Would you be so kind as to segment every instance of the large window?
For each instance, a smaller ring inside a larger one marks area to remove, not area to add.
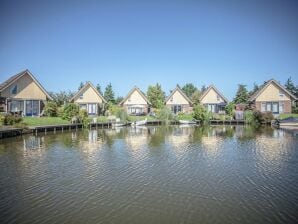
[[[173,105],[172,108],[172,112],[175,114],[181,112],[182,112],[182,106],[180,105]]]
[[[216,113],[216,104],[208,104],[207,110],[210,112],[215,113]]]
[[[17,85],[13,85],[15,86],[12,86],[10,90],[11,94],[17,94]]]
[[[135,107],[131,106],[133,107],[128,107],[128,114],[133,114],[137,115],[145,113],[144,112],[144,108],[140,107]]]
[[[96,110],[97,104],[88,104],[88,114],[93,115],[95,115],[97,111]]]
[[[271,111],[271,103],[267,103],[266,106],[266,111],[269,112]]]
[[[24,107],[24,101],[18,101],[14,100],[10,102],[9,111],[14,112],[20,112],[22,111],[23,113]]]
[[[278,113],[279,109],[278,111],[279,106],[277,102],[273,103],[272,104],[272,112],[274,113]]]
[[[266,103],[261,103],[261,112],[265,112],[266,110]]]
[[[279,113],[283,113],[284,111],[284,103],[279,103]]]

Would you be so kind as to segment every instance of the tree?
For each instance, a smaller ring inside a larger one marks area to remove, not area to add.
[[[53,99],[53,100],[57,105],[58,106],[64,105],[66,102],[70,102],[68,101],[73,97],[74,93],[70,91],[66,92],[67,91],[61,91],[59,92],[51,92],[49,93],[50,95]]]
[[[197,90],[192,94],[191,99],[194,105],[198,105],[200,102],[201,92],[198,90]]]
[[[253,90],[249,92],[249,96],[251,96],[259,90],[260,88],[255,82],[253,85]]]
[[[118,96],[115,101],[115,104],[119,104],[124,98],[122,96]]]
[[[235,104],[233,102],[229,102],[225,107],[225,111],[227,115],[232,116],[234,116],[235,110]]]
[[[194,93],[197,89],[197,87],[195,87],[192,83],[189,83],[185,84],[182,88],[183,92],[190,98]]]
[[[240,84],[238,86],[238,91],[237,89],[236,95],[234,99],[234,103],[236,104],[241,103],[248,103],[248,99],[249,95],[247,89],[246,90],[246,85]]]
[[[57,116],[57,112],[58,108],[57,103],[54,101],[48,101],[44,108],[45,115],[51,117],[55,117]]]
[[[286,82],[285,85],[286,89],[291,93],[296,96],[298,96],[298,88],[296,87],[295,86],[291,78],[292,77],[289,77]]]
[[[102,95],[103,95],[101,88],[101,87],[98,83],[96,86],[97,91]]]
[[[78,91],[83,88],[84,84],[83,82],[80,82],[78,89]]]
[[[106,87],[105,90],[104,94],[104,98],[105,98],[107,102],[109,102],[113,104],[115,103],[114,92],[112,88],[112,86],[110,82]]]
[[[165,93],[162,91],[161,86],[161,85],[157,83],[155,86],[151,86],[151,85],[148,87],[147,94],[148,99],[152,105],[153,108],[162,108],[164,104],[165,100]]]
[[[201,93],[204,93],[207,89],[205,85],[202,85],[201,89]]]

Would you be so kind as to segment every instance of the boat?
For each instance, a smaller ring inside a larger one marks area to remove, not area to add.
[[[298,127],[298,118],[293,117],[289,117],[281,120],[277,120],[277,123],[279,127],[289,126]]]
[[[120,118],[116,118],[115,122],[113,124],[112,122],[112,127],[120,127],[129,125],[131,123],[124,122],[126,123],[122,122],[121,122]]]
[[[147,124],[147,117],[146,119],[138,121],[131,122],[133,123],[130,125],[134,126],[138,126],[145,125]]]
[[[125,123],[120,122],[121,123],[112,123],[112,127],[120,127],[128,125]]]
[[[196,124],[196,121],[188,120],[179,120],[179,124]]]

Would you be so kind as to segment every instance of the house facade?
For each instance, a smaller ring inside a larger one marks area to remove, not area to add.
[[[200,103],[207,108],[208,111],[214,113],[224,113],[226,104],[227,106],[228,101],[226,97],[213,85],[210,85],[203,93],[201,97],[200,98]]]
[[[182,90],[179,86],[177,86],[166,99],[166,106],[175,114],[179,113],[180,112],[187,113],[191,113],[193,109],[192,105],[194,104],[192,102]]]
[[[119,106],[123,107],[126,112],[130,115],[147,115],[150,111],[150,103],[145,95],[138,87],[134,87],[127,95],[119,104]]]
[[[92,84],[91,82],[88,82],[71,98],[70,102],[77,103],[80,107],[80,109],[84,109],[86,110],[88,115],[91,116],[96,116],[100,114],[103,111],[104,107],[104,103],[106,103],[106,101],[104,98],[97,90]]]
[[[47,92],[29,70],[25,70],[11,77],[0,85],[1,103],[1,109],[5,112],[19,113],[23,116],[40,116],[47,101],[48,100],[52,100],[51,96]]]
[[[276,81],[272,79],[266,82],[265,85],[250,97],[249,101],[253,108],[262,112],[271,112],[275,115],[277,115],[283,113],[291,113],[292,111],[292,105],[295,99],[296,100],[298,99],[292,94],[284,87],[281,85]]]

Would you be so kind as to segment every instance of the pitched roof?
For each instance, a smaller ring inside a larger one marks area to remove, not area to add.
[[[295,100],[297,100],[296,96],[295,96],[291,93],[283,86],[276,81],[277,80],[271,79],[267,81],[263,87],[254,93],[249,99],[249,101],[254,101],[268,86],[273,83],[274,84],[284,91],[291,97]]]
[[[87,90],[88,87],[91,87],[95,92],[103,101],[103,102],[107,103],[107,102],[104,98],[93,85],[92,83],[88,81],[89,82],[85,82],[87,83],[79,90],[78,91],[70,100],[70,102],[72,101],[83,92],[86,90]]]
[[[211,89],[213,89],[220,97],[224,99],[224,102],[225,100],[227,104],[229,102],[227,98],[213,85],[210,85],[203,93],[200,98],[200,101],[206,96]]]
[[[122,105],[130,96],[134,91],[137,91],[148,104],[150,104],[149,100],[147,98],[143,92],[137,87],[135,86],[127,95],[119,104],[120,105]]]
[[[168,100],[170,100],[170,99],[174,94],[177,90],[190,104],[194,104],[193,103],[188,96],[184,93],[182,89],[177,85],[176,87],[167,98],[166,101],[167,104]]]
[[[25,70],[20,72],[15,75],[12,76],[8,79],[2,83],[0,85],[0,92],[1,92],[11,85],[13,83],[25,75],[29,75],[32,79],[39,87],[45,94],[48,98],[48,99],[52,100],[52,98],[44,88],[34,76],[28,69]]]

